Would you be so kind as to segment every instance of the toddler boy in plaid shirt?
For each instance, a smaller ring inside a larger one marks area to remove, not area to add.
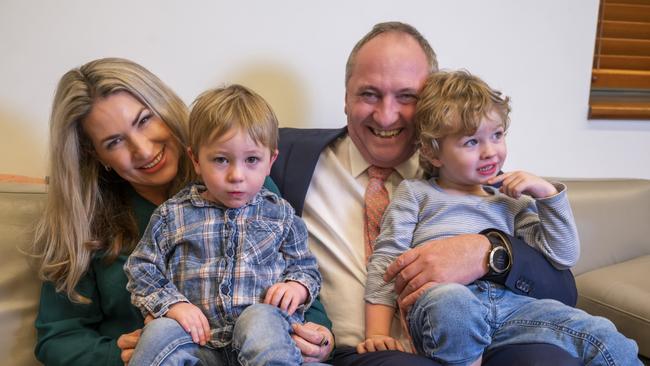
[[[139,365],[183,364],[187,361],[208,364],[301,364],[301,353],[290,337],[291,323],[303,321],[304,312],[319,293],[321,279],[314,256],[307,249],[307,229],[289,203],[262,186],[277,156],[278,122],[270,106],[256,93],[238,84],[204,92],[194,102],[190,116],[190,146],[188,151],[201,182],[191,184],[163,204],[154,212],[143,237],[125,265],[132,301],[144,314],[156,318],[146,326],[130,363]]]

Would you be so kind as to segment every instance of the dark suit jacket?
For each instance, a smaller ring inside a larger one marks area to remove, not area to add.
[[[297,215],[302,215],[305,197],[318,159],[324,148],[338,138],[345,135],[347,128],[337,129],[308,129],[282,128],[280,131],[279,148],[280,153],[272,168],[271,175],[281,191],[283,197],[293,205]],[[574,278],[569,270],[560,271],[554,268],[540,253],[517,238],[510,237],[511,241],[513,254],[512,267],[505,281],[505,286],[516,293],[537,298],[549,298],[558,300],[570,306],[575,306],[577,294]]]

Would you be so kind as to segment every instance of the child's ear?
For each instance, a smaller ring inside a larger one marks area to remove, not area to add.
[[[433,150],[434,150],[433,147],[426,144],[423,144],[420,148],[420,154],[427,160],[436,168],[440,168],[442,166],[442,162],[440,160],[436,155]]]
[[[432,158],[434,159],[430,159],[431,164],[436,168],[441,168],[443,165],[441,160],[437,158]]]
[[[195,154],[193,151],[191,147],[187,147],[187,152],[190,157],[191,160],[196,174],[199,176],[200,176],[200,165],[198,159],[198,154]]]
[[[270,158],[269,171],[267,174],[268,175],[270,175],[270,172],[271,168],[276,160],[279,154],[279,150],[277,149],[275,149],[271,154]]]
[[[271,166],[274,163],[277,158],[279,154],[279,150],[277,149],[275,149],[272,153],[270,159]]]

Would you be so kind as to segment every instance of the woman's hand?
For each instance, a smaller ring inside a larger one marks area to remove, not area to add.
[[[334,345],[334,341],[332,333],[325,327],[315,323],[309,322],[303,324],[293,324],[292,326],[294,333],[291,335],[294,341],[300,350],[302,354],[304,362],[322,362],[328,359]]]
[[[130,333],[124,334],[119,337],[117,341],[117,345],[121,350],[121,359],[124,363],[125,366],[127,365],[131,358],[133,354],[143,330],[142,329],[138,329]],[[148,314],[143,321],[145,325],[154,319],[152,315]]]
[[[117,345],[121,350],[120,358],[126,366],[130,360],[132,356],[139,339],[143,329],[138,329],[130,333],[122,334],[117,340]]]

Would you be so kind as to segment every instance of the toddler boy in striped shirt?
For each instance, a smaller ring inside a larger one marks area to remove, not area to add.
[[[421,166],[431,178],[427,180],[405,180],[397,188],[382,220],[381,230],[369,261],[366,291],[366,340],[356,347],[360,353],[386,349],[402,350],[404,346],[388,335],[396,305],[395,284],[385,282],[383,276],[387,268],[400,254],[429,240],[477,232],[491,227],[521,238],[543,254],[557,269],[566,269],[575,265],[579,256],[579,239],[566,192],[566,186],[560,183],[551,183],[530,173],[519,171],[500,173],[507,154],[505,134],[509,124],[510,101],[480,79],[464,71],[432,73],[426,81],[417,103],[414,121],[419,138]],[[562,348],[589,365],[640,365],[636,343],[620,334],[608,319],[593,316],[554,300],[538,299],[516,294],[499,284],[482,279],[469,284],[443,283],[431,284],[410,309],[400,309],[402,321],[417,352],[443,364],[466,365],[480,365],[483,353],[493,347],[522,343],[550,343]]]

